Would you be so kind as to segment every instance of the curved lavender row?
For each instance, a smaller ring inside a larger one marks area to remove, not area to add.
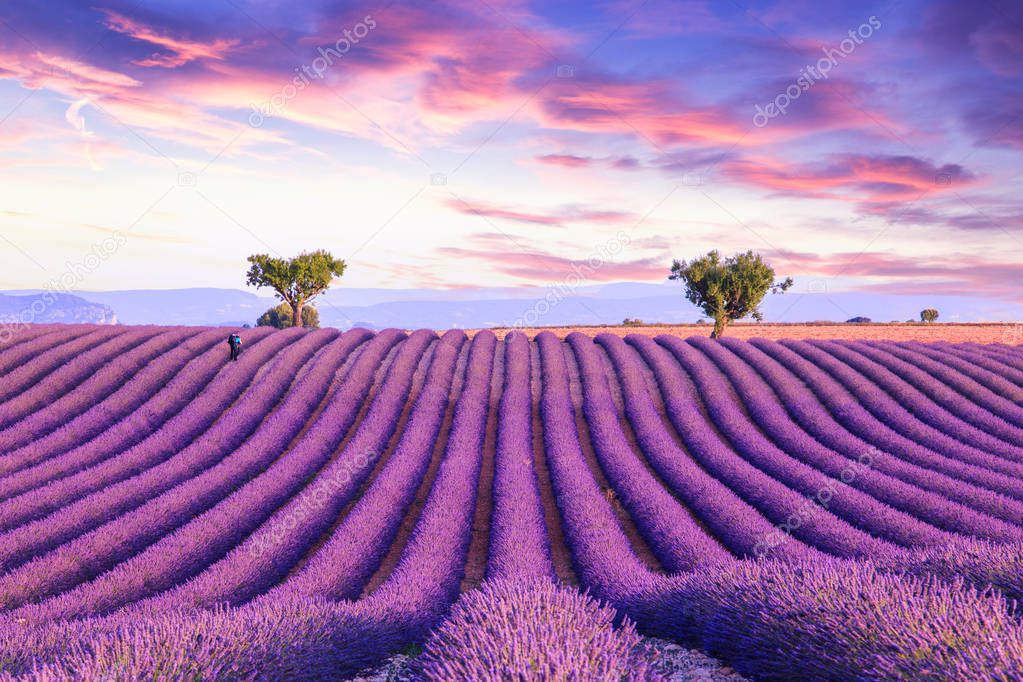
[[[371,595],[353,605],[353,612],[380,625],[384,651],[421,639],[442,618],[457,599],[467,560],[476,505],[489,408],[493,368],[497,341],[492,332],[485,331],[475,334],[470,348],[466,384],[458,401],[443,460],[420,517],[395,569]]]
[[[1023,449],[1016,448],[948,411],[886,366],[869,357],[864,353],[833,342],[806,342],[811,346],[823,351],[865,376],[872,385],[874,391],[898,397],[898,402],[922,422],[964,445],[970,445],[988,453],[998,456],[1011,463],[1018,464],[1023,460]],[[786,340],[782,344],[795,347],[793,342]]]
[[[535,337],[539,349],[542,367],[541,417],[543,422],[543,437],[551,479],[575,570],[583,585],[600,598],[618,601],[628,597],[632,589],[655,584],[659,576],[650,571],[635,554],[608,501],[603,495],[586,462],[579,441],[569,383],[568,372],[562,343],[553,333],[544,331]]]
[[[813,364],[773,342],[765,342],[780,354],[788,354],[788,367],[752,343],[725,338],[721,344],[759,372],[780,397],[784,407],[801,426],[822,444],[855,459],[872,448],[880,449],[882,456],[874,458],[873,468],[926,489],[932,490],[977,510],[1023,527],[1023,503],[993,491],[1001,489],[1023,489],[1021,485],[1012,479],[931,451],[916,444],[879,421],[857,403],[847,398],[845,388]]]
[[[7,535],[15,541],[2,543],[6,566],[15,568],[0,577],[0,605],[10,608],[59,593],[91,579],[139,551],[228,494],[211,486],[200,485],[216,475],[196,475],[200,468],[189,466],[189,461],[172,458],[167,466],[159,466],[67,508],[42,521],[22,527]],[[288,388],[296,366],[301,367],[336,331],[323,334],[303,334],[303,338],[282,353],[273,369],[261,383],[267,393],[276,393],[278,381]],[[226,429],[197,456],[211,452],[215,460],[223,457],[250,432],[241,424],[243,430],[233,433]],[[224,466],[214,468],[216,472],[230,469],[235,460],[229,456]],[[255,411],[261,420],[266,413],[265,404]],[[235,410],[242,418],[247,410]],[[191,477],[191,481],[172,487]]]
[[[19,345],[30,342],[40,337],[60,330],[60,326],[56,324],[31,323],[31,324],[20,325],[12,329],[7,329],[5,334],[0,334],[0,367],[5,365],[5,355],[15,350]],[[88,325],[82,324],[82,334]]]
[[[844,482],[883,503],[910,515],[915,519],[951,533],[958,533],[1005,542],[1023,540],[1023,529],[1012,525],[890,476],[874,467],[877,461],[891,456],[869,447],[844,455],[827,447],[812,438],[794,422],[774,392],[759,375],[739,358],[710,339],[690,338],[687,343],[703,352],[731,381],[750,416],[752,423],[759,427],[787,453],[823,473]],[[925,544],[944,544],[955,536],[932,532],[924,525],[922,535],[929,538]]]
[[[465,385],[457,404],[442,463],[414,532],[393,573],[370,596],[358,602],[331,603],[290,595],[286,590],[236,610],[239,615],[285,626],[285,631],[267,639],[270,643],[294,629],[276,614],[315,614],[305,622],[322,626],[301,628],[297,637],[276,655],[241,655],[251,663],[247,668],[272,677],[277,670],[281,679],[338,679],[382,660],[387,654],[422,638],[437,624],[457,598],[468,554],[486,432],[496,341],[494,334],[485,330],[474,335],[468,358]],[[113,621],[136,617],[134,611],[127,610]],[[29,644],[37,650],[47,645],[34,638]],[[298,651],[297,664],[289,664]]]
[[[819,510],[802,497],[746,462],[714,427],[705,415],[698,397],[699,392],[672,354],[653,339],[642,335],[628,335],[624,341],[636,350],[653,373],[664,402],[666,415],[700,466],[772,523],[778,524],[756,541],[752,552],[757,556],[797,556],[821,553],[822,546],[842,548],[849,543],[843,536],[850,527],[829,514],[823,522],[813,519]],[[802,510],[809,510],[811,526],[806,525]],[[864,534],[852,528],[859,537]]]
[[[312,621],[325,623],[319,630],[305,629],[300,633],[315,632],[319,636],[294,639],[298,646],[280,650],[284,656],[263,656],[253,670],[287,670],[279,676],[288,679],[335,679],[352,674],[411,642],[421,640],[448,610],[458,595],[470,542],[485,437],[496,341],[492,332],[484,331],[476,333],[470,346],[465,385],[457,403],[441,466],[414,532],[392,574],[370,596],[358,602],[327,603],[298,596],[290,598],[285,590],[271,599],[263,598],[238,610],[239,614],[250,614],[258,620],[265,614],[291,613],[308,614],[330,609],[330,616]],[[308,651],[297,665],[287,665],[291,651]],[[282,632],[269,639],[272,643]]]
[[[140,442],[107,458],[102,451],[75,463],[81,452],[77,449],[51,462],[44,462],[25,474],[29,481],[19,483],[26,486],[38,479],[51,480],[55,472],[64,477],[0,502],[0,529],[9,530],[57,510],[92,493],[104,494],[101,489],[146,471],[182,453],[183,449],[196,450],[201,444],[197,439],[221,433],[225,427],[218,425],[222,416],[236,409],[244,402],[241,397],[260,402],[273,395],[257,389],[252,380],[264,369],[264,365],[296,336],[305,335],[304,330],[288,330],[251,349],[241,361],[224,366],[223,356],[218,359],[221,369],[214,380],[203,387],[194,400],[179,409],[173,417]],[[249,409],[250,420],[259,417]],[[94,464],[96,458],[102,460],[99,464]]]
[[[1016,386],[1023,387],[1023,352],[1014,352],[1008,349],[990,348],[981,344],[960,344],[962,350],[996,363],[999,368],[999,372]]]
[[[912,349],[888,348],[882,343],[869,343],[851,344],[842,342],[837,345],[855,352],[861,362],[865,359],[879,367],[903,386],[909,386],[913,395],[922,394],[928,399],[925,407],[934,412],[936,422],[943,417],[945,423],[953,422],[958,426],[950,435],[966,442],[974,443],[979,442],[977,446],[1009,459],[1023,463],[1023,446],[1019,445],[1023,431],[1018,425],[1010,423],[1006,415],[1022,415],[1019,407],[979,385],[976,381],[930,358],[923,357]],[[931,371],[940,376],[941,382],[931,376]]]
[[[906,349],[938,361],[969,377],[992,392],[1009,401],[1018,409],[1023,405],[1023,371],[1002,363],[991,357],[969,348],[944,344],[908,342],[902,345]]]
[[[103,327],[77,335],[72,335],[61,342],[46,349],[33,358],[7,372],[0,387],[0,402],[13,399],[66,364],[69,358],[74,358],[110,340],[118,334],[123,332],[112,327]]]
[[[729,549],[740,556],[753,557],[760,553],[779,556],[808,556],[816,553],[800,541],[793,541],[764,552],[758,546],[764,538],[775,532],[775,528],[760,512],[743,500],[720,481],[711,476],[694,461],[693,457],[675,442],[652,403],[643,374],[642,358],[620,336],[604,333],[594,339],[608,353],[622,388],[626,414],[644,453],[657,473],[671,486],[672,490],[699,518],[702,523]],[[685,437],[688,446],[700,450],[714,446],[709,436],[694,429],[685,429]],[[682,389],[672,386],[665,389],[666,393],[680,393]]]
[[[894,356],[904,361],[909,365],[940,381],[933,381],[942,387],[932,393],[930,388],[926,389],[929,396],[952,404],[946,407],[954,412],[958,410],[964,418],[980,427],[990,422],[991,426],[985,430],[1011,442],[1023,442],[1023,429],[1019,428],[1023,421],[1023,408],[1004,395],[1007,391],[1018,400],[1023,398],[1023,389],[1010,383],[1000,376],[982,368],[957,353],[948,351],[943,352],[924,346],[901,347],[887,343],[870,343],[868,347],[882,351],[888,356]],[[963,400],[964,395],[973,405]]]
[[[1012,347],[999,344],[963,344],[963,346],[980,353],[982,353],[1018,370],[1023,370],[1023,345]]]
[[[934,360],[913,353],[890,348],[882,344],[852,343],[839,343],[872,360],[924,394],[942,410],[976,429],[988,437],[1002,442],[999,447],[1007,447],[1023,462],[1023,449],[1015,444],[1023,441],[1023,430],[1007,421],[1009,413],[1018,416],[1022,411],[1010,402],[993,394],[967,377]]]
[[[150,396],[143,404],[111,422],[112,416],[125,409],[121,401],[131,403],[137,399],[135,392],[140,386],[132,381],[125,385],[132,390],[114,396],[38,441],[0,457],[0,499],[38,487],[56,479],[85,470],[109,456],[118,455],[136,445],[162,427],[170,418],[184,410],[199,393],[213,382],[216,375],[235,371],[224,364],[224,353],[218,343],[188,364],[168,381],[163,381],[159,373],[169,366],[161,360],[152,366],[155,376],[147,372],[144,379],[163,383],[155,395]],[[268,336],[269,332],[255,331],[249,336],[253,347]],[[78,435],[92,432],[101,429],[90,441],[82,443]],[[263,356],[265,351],[250,348],[248,353]],[[182,350],[187,355],[194,353],[187,345]],[[215,331],[215,338],[222,341],[222,332]],[[176,352],[167,355],[177,357]]]
[[[869,556],[894,550],[895,545],[871,535],[870,530],[884,537],[893,537],[903,544],[927,541],[926,527],[910,517],[885,507],[868,496],[809,468],[781,451],[760,434],[750,432],[749,423],[720,377],[712,371],[709,361],[679,338],[658,336],[655,342],[672,354],[679,366],[688,372],[711,420],[731,442],[733,448],[722,457],[705,459],[702,464],[776,523],[789,522],[794,513],[799,520],[806,517],[794,534],[818,549],[840,556]]]
[[[245,445],[212,469],[174,488],[131,513],[79,540],[88,542],[93,576],[103,567],[113,567],[95,579],[45,601],[15,611],[32,620],[48,620],[102,614],[175,585],[209,566],[231,548],[244,534],[272,512],[274,506],[260,506],[250,491],[266,487],[265,480],[283,483],[273,475],[291,464],[288,448],[327,393],[337,371],[354,347],[365,341],[365,336],[353,333],[354,339],[341,338],[302,370],[297,387]],[[254,503],[247,505],[232,504],[239,500]]]
[[[103,367],[120,358],[125,351],[146,342],[158,334],[159,329],[155,327],[146,327],[114,335],[96,346],[63,358],[55,368],[44,377],[40,377],[30,386],[24,387],[19,393],[0,402],[0,429],[9,427],[17,421],[50,405],[69,392],[77,388]]]
[[[196,334],[135,373],[114,392],[102,401],[93,405],[74,418],[61,423],[44,435],[29,438],[20,423],[0,433],[0,447],[4,452],[0,456],[0,478],[27,466],[87,443],[129,417],[135,421],[144,404],[173,382],[178,381],[177,377],[223,339],[222,330],[206,330]],[[224,365],[222,352],[217,356],[221,361],[218,367]],[[252,333],[250,344],[260,337]],[[136,423],[134,432],[140,431]]]
[[[500,404],[495,458],[494,497],[487,571],[487,579],[556,579],[534,459],[532,421],[531,358],[530,342],[522,332],[513,332],[504,338],[505,364],[504,381]]]
[[[196,331],[185,328],[163,332],[136,346],[107,363],[76,387],[53,399],[37,410],[38,406],[27,409],[27,404],[22,406],[26,414],[15,418],[16,410],[0,408],[0,423],[6,417],[12,421],[0,424],[0,452],[5,452],[41,438],[60,426],[67,423],[94,406],[102,402],[125,386],[125,376],[133,377],[146,368],[154,359],[158,363],[171,353],[171,349],[200,334]],[[88,439],[88,435],[82,433],[81,439]]]
[[[10,345],[4,345],[0,357],[0,375],[6,375],[42,354],[61,344],[77,339],[94,330],[94,328],[83,326],[76,326],[63,330],[56,326],[47,326],[18,337],[18,341]]]
[[[435,344],[426,379],[396,448],[377,478],[339,525],[331,530],[330,538],[317,550],[301,570],[289,577],[274,590],[330,599],[353,599],[358,597],[389,549],[425,475],[443,422],[460,350],[466,338],[464,332],[451,330]]]
[[[666,569],[673,573],[729,561],[732,557],[718,542],[704,532],[691,515],[650,473],[631,450],[618,418],[618,410],[611,396],[599,350],[588,336],[573,332],[565,339],[577,358],[583,394],[582,410],[590,432],[594,450],[604,473],[640,531]]]
[[[110,580],[101,596],[103,608],[146,597],[160,590],[171,590],[152,602],[159,609],[187,606],[209,606],[219,603],[243,603],[277,584],[320,539],[373,468],[372,463],[385,452],[410,392],[416,371],[436,335],[433,331],[418,330],[404,341],[365,417],[356,425],[353,437],[336,453],[345,431],[335,428],[334,413],[349,424],[357,414],[357,404],[348,395],[325,413],[288,454],[247,485],[228,495],[217,505],[118,570],[117,580]],[[153,578],[145,569],[147,562],[168,567]],[[96,598],[89,597],[95,609]]]
[[[1005,476],[996,491],[1023,500],[1023,489],[1017,481],[1023,477],[1023,467],[1002,458],[966,444],[923,422],[870,381],[865,375],[858,372],[835,357],[806,342],[790,341],[771,342],[753,338],[752,344],[791,368],[794,359],[800,359],[824,372],[847,389],[854,399],[831,408],[834,415],[841,418],[844,412],[861,404],[880,422],[911,441],[938,453]],[[818,393],[819,398],[826,400],[826,395]]]
[[[0,390],[0,404],[19,397],[55,372],[61,370],[72,360],[122,336],[126,333],[123,328],[102,325],[90,328],[83,331],[72,328],[56,342],[49,345],[34,357],[15,367],[11,367]],[[134,332],[152,331],[154,335],[158,327],[152,326],[133,328]]]
[[[992,377],[989,387],[997,392],[1008,398],[1018,405],[1023,405],[1023,369],[1011,365],[997,356],[984,353],[980,349],[964,344],[953,347],[934,347],[933,350],[945,353],[949,353],[965,359],[969,364],[982,368],[985,374]],[[917,348],[916,344],[908,344],[912,348]]]
[[[80,484],[102,488],[42,518],[0,535],[0,566],[9,569],[40,553],[56,548],[65,542],[110,521],[113,517],[136,508],[147,500],[189,478],[224,457],[250,433],[255,424],[265,417],[265,411],[290,385],[294,372],[288,360],[305,359],[327,339],[297,330],[297,334],[279,334],[282,342],[297,335],[304,338],[284,350],[273,364],[274,371],[270,381],[260,381],[258,387],[249,389],[242,399],[225,411],[225,418],[218,421],[197,439],[186,438],[181,441],[182,449],[172,443],[163,445],[156,453],[167,452],[167,460],[147,468],[140,460],[122,462],[119,457],[110,462],[121,467],[119,482],[107,487],[95,483],[93,472],[87,471],[66,480],[85,478]],[[231,392],[219,394],[223,402],[235,394]],[[262,361],[254,352],[250,358],[261,365]],[[275,345],[266,345],[263,350],[275,350]],[[36,493],[23,496],[34,500]]]

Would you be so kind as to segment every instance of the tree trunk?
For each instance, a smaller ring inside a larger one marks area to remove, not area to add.
[[[301,302],[297,302],[292,305],[293,316],[292,320],[293,326],[301,328],[303,325],[302,317],[303,303]]]
[[[716,339],[722,337],[726,328],[728,324],[728,321],[726,317],[715,318],[715,324],[713,332],[712,330],[711,338]]]

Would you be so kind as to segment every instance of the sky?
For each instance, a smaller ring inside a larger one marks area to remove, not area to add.
[[[349,264],[341,285],[395,288],[450,288],[665,280],[673,258],[690,259],[715,248],[727,253],[755,249],[803,292],[859,291],[886,294],[956,294],[1019,302],[1023,293],[1023,4],[1006,0],[975,2],[675,2],[670,0],[349,2],[333,0],[43,0],[3,4],[0,13],[0,289],[53,288],[88,290],[214,286],[244,289],[247,255],[327,249]]]

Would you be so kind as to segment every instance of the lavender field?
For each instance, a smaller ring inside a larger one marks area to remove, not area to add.
[[[44,326],[26,328],[0,349],[0,667],[3,679],[343,680],[402,652],[416,655],[412,674],[422,679],[660,679],[663,673],[641,634],[705,651],[750,679],[848,680],[1023,680],[1023,627],[1015,601],[1023,596],[1023,348],[999,345],[866,341],[780,341],[571,334],[567,337],[428,332],[241,329],[246,351],[228,363],[225,328]]]

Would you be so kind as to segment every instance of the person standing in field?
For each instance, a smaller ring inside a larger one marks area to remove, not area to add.
[[[230,347],[230,359],[235,362],[241,354],[242,342],[240,335],[234,333],[229,336],[228,343]]]

